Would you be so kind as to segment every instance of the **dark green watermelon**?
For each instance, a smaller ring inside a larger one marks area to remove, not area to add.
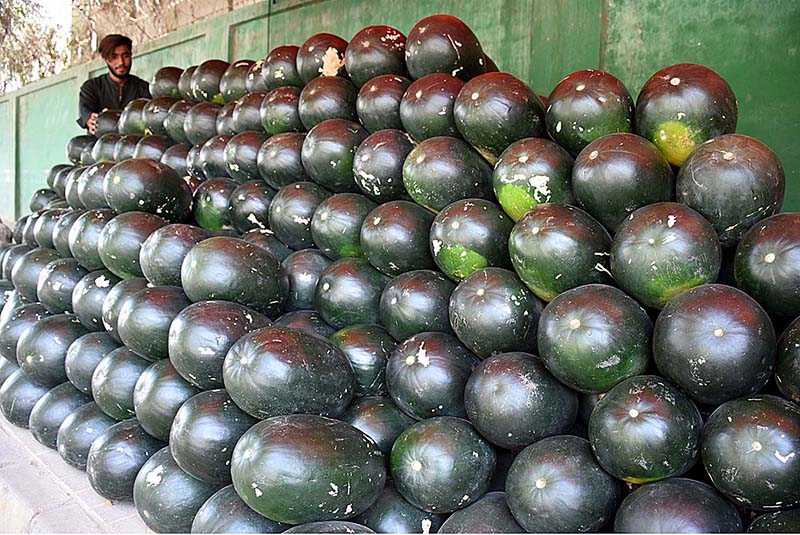
[[[228,178],[229,176],[225,160],[225,149],[232,136],[228,135],[217,135],[207,140],[201,148],[199,157],[204,176],[208,178]]]
[[[0,411],[8,422],[18,427],[28,428],[30,415],[36,403],[49,392],[50,387],[40,385],[29,379],[25,373],[20,369],[11,374],[0,386]]]
[[[622,484],[602,469],[595,459],[588,441],[579,437],[563,435],[546,438],[524,449],[514,461],[509,472],[506,485],[506,499],[513,516],[527,532],[599,532],[614,515],[622,497]]]
[[[361,227],[360,237],[361,245],[370,263],[382,272],[390,276],[395,276],[408,271],[419,269],[430,269],[436,267],[427,246],[429,233],[434,219],[433,215],[422,207],[407,201],[390,201],[377,207],[367,215]]]
[[[626,497],[618,509],[614,525],[614,531],[621,533],[727,533],[741,532],[743,528],[742,521],[735,507],[710,486],[698,481],[682,478],[672,478],[639,487]]]
[[[408,502],[396,489],[389,480],[377,500],[362,514],[353,519],[377,533],[438,533],[447,516],[443,514],[433,514],[422,510]],[[453,533],[450,531],[442,531],[442,533]]]
[[[355,396],[379,396],[388,394],[385,376],[386,363],[391,352],[397,344],[382,327],[372,324],[361,324],[344,328],[333,334],[329,339],[348,357],[355,374]],[[383,442],[374,437],[379,444]]]
[[[405,52],[406,38],[400,31],[388,26],[368,26],[355,34],[345,51],[345,67],[350,78],[356,86],[361,87],[370,80],[381,75],[406,75]]]
[[[279,533],[284,531],[288,526],[270,520],[250,508],[238,495],[232,484],[221,489],[209,498],[200,508],[195,515],[191,528],[191,533]]]
[[[666,380],[654,375],[641,375],[626,379],[611,389],[595,406],[589,421],[589,436],[592,448],[601,466],[612,475],[627,482],[639,484],[682,475],[693,467],[699,456],[703,423],[700,414],[691,399]]]
[[[215,104],[210,102],[201,102],[190,108],[186,114],[183,125],[185,136],[192,145],[203,144],[208,140],[217,134],[216,121],[221,108],[219,104]]]
[[[393,446],[391,456],[391,473],[397,489],[406,500],[425,511],[436,513],[448,513],[462,508],[476,501],[488,490],[496,462],[496,454],[492,446],[479,435],[469,422],[455,417],[441,416],[420,421],[403,431]]]
[[[180,287],[168,286],[157,286],[152,288],[146,288],[136,293],[128,299],[120,309],[118,318],[117,331],[123,343],[130,349],[145,359],[152,361],[168,357],[168,339],[170,326],[173,320],[182,310],[191,304]]]
[[[350,534],[361,533],[375,533],[370,528],[354,522],[337,520],[323,521],[311,522],[295,526],[285,531],[284,533],[329,533],[327,534],[336,533]]]
[[[264,129],[261,121],[261,108],[268,93],[259,92],[247,94],[236,102],[231,116],[233,133],[241,133],[251,131],[261,132]],[[217,124],[218,133],[220,133],[219,122]]]
[[[747,532],[750,533],[795,533],[800,531],[800,509],[795,509],[791,510],[781,510],[763,514],[757,517],[749,526]]]
[[[44,209],[35,222],[33,230],[35,241],[40,247],[51,249],[55,249],[52,235],[55,227],[60,218],[70,211],[69,209]]]
[[[633,131],[633,117],[634,103],[625,85],[618,79],[609,73],[601,70],[587,69],[574,72],[562,79],[550,93],[545,116],[548,135],[575,157],[585,147],[596,139],[609,134]]]
[[[275,319],[273,325],[300,330],[312,335],[320,337],[324,339],[328,339],[336,332],[336,328],[327,323],[318,312],[311,310],[297,310],[286,313]]]
[[[775,371],[775,382],[780,392],[788,399],[800,404],[800,320],[796,319],[786,328],[778,342]]]
[[[97,138],[92,135],[80,135],[71,138],[68,142],[65,148],[66,155],[69,161],[76,165],[80,164],[81,153],[88,147],[91,147],[96,142]]]
[[[272,231],[268,229],[253,229],[242,234],[241,239],[258,246],[270,253],[278,260],[282,262],[287,257],[294,251],[276,237]]]
[[[178,84],[184,70],[178,67],[170,66],[166,66],[158,69],[154,75],[150,85],[150,93],[153,98],[164,97],[171,97],[178,98],[180,95]]]
[[[37,245],[35,238],[35,224],[44,211],[40,210],[29,215],[26,219],[23,227],[21,231],[22,241],[23,243],[27,243],[33,245]],[[81,168],[77,168],[69,173],[74,174],[82,172]]]
[[[154,285],[171,286],[181,286],[181,267],[183,260],[193,246],[211,236],[206,230],[192,225],[172,224],[160,228],[154,232],[144,241],[139,256],[140,266],[145,277]]]
[[[466,384],[463,395],[466,413],[477,430],[494,445],[503,448],[517,450],[547,437],[567,432],[575,421],[578,409],[578,399],[575,393],[561,383],[549,373],[540,359],[532,354],[520,352],[494,354],[477,366]]]
[[[659,70],[645,83],[637,99],[635,114],[635,132],[654,143],[672,165],[681,166],[690,154],[703,142],[717,136],[735,132],[738,115],[738,103],[731,87],[719,74],[706,66],[690,63],[681,63]]]
[[[222,368],[225,357],[229,349],[239,338],[253,331],[269,325],[269,320],[258,312],[241,305],[225,301],[203,301],[184,308],[173,321],[170,327],[168,343],[170,360],[180,375],[192,384],[202,389],[223,388]]]
[[[223,75],[228,68],[230,64],[224,60],[210,59],[202,62],[192,74],[190,85],[191,91],[195,100],[213,102],[219,104],[224,104],[224,99],[220,91],[220,82]]]
[[[384,486],[386,475],[383,456],[374,441],[350,425],[340,421],[313,415],[299,414],[272,418],[258,423],[245,433],[234,448],[231,469],[234,486],[241,497],[251,508],[274,521],[295,524],[312,521],[348,518],[362,513],[376,500]]]
[[[0,359],[0,387],[4,381],[20,368],[15,362],[14,362],[4,359]]]
[[[707,420],[703,435],[702,454],[703,464],[714,485],[728,498],[740,505],[755,510],[791,509],[800,504],[800,459],[795,453],[800,447],[800,409],[797,405],[776,396],[760,395],[728,401],[715,410]]]
[[[91,164],[76,168],[68,173],[65,184],[65,199],[68,208],[79,209],[84,208],[79,196],[79,181],[81,176]],[[110,160],[113,158],[109,158],[106,160]],[[38,212],[39,215],[42,212]]]
[[[69,247],[69,234],[72,227],[79,217],[85,213],[85,210],[71,210],[62,216],[57,222],[53,231],[53,239],[54,247],[63,258],[68,258],[73,256]]]
[[[589,284],[569,290],[559,295],[545,307],[539,322],[538,347],[545,365],[561,382],[578,391],[598,393],[607,391],[624,379],[644,373],[650,361],[653,324],[650,318],[637,302],[616,288],[599,284]]]
[[[477,76],[465,84],[455,100],[454,120],[460,134],[493,165],[505,149],[514,142],[526,138],[546,136],[544,105],[526,83],[507,73],[494,72]]]
[[[85,269],[74,259],[59,259],[51,262],[44,268],[40,274],[37,286],[37,293],[39,300],[50,313],[73,313],[72,298],[73,291],[79,281],[90,272]]]
[[[293,184],[282,187],[273,198],[269,210],[269,227],[280,241],[295,250],[312,247],[314,243],[311,231],[311,224],[316,208],[331,195],[326,189],[312,182],[298,182]]]
[[[452,293],[449,303],[449,318],[453,331],[465,346],[481,358],[486,358],[492,354],[510,351],[523,351],[536,346],[537,327],[543,306],[537,297],[532,294],[513,271],[497,268],[487,268],[476,271],[458,285]]]
[[[415,420],[401,411],[390,398],[378,396],[358,397],[340,418],[366,434],[376,442],[381,451],[388,466],[389,458],[392,446],[399,435],[407,428],[413,424]]]
[[[385,129],[395,129],[402,130],[403,126],[400,114],[401,101],[407,89],[411,84],[410,80],[401,76],[393,75],[382,75],[374,78],[365,83],[359,91],[356,102],[356,111],[360,121],[368,131],[373,133]]]
[[[96,163],[96,158],[95,160],[93,150],[94,144],[89,146],[85,147],[80,156],[80,160],[79,165],[83,166],[87,166]]]
[[[793,213],[781,213],[773,216],[754,225],[743,237],[737,248],[734,263],[734,272],[737,286],[755,298],[771,315],[781,318],[793,319],[800,314],[800,287],[797,283],[800,268],[800,215]]]
[[[130,134],[124,135],[115,144],[113,156],[113,162],[108,163],[119,162],[133,158],[136,147],[143,136],[136,134]]]
[[[37,291],[38,278],[40,274],[49,263],[60,258],[57,252],[52,249],[36,248],[26,253],[15,262],[10,279],[13,283],[16,290],[29,300],[33,302],[38,300]]]
[[[570,204],[575,202],[570,183],[573,162],[572,158],[565,150],[549,140],[536,138],[518,140],[510,145],[500,156],[494,168],[492,181],[494,192],[503,210],[516,222],[531,209],[542,203],[559,203]]]
[[[303,87],[306,82],[300,78],[297,66],[297,58],[299,47],[294,45],[284,45],[272,49],[266,57],[262,66],[261,75],[265,82],[268,90],[283,86],[288,86]]]
[[[145,126],[143,120],[143,110],[149,99],[143,98],[139,98],[128,103],[123,110],[120,116],[118,127],[119,133],[123,135],[144,135],[145,131]]]
[[[179,96],[183,99],[189,101],[194,101],[195,99],[191,87],[191,80],[193,75],[197,68],[197,65],[193,65],[186,68],[180,76],[177,84]]]
[[[70,228],[68,236],[68,243],[71,255],[84,267],[91,270],[103,269],[104,265],[98,249],[98,245],[104,228],[115,216],[115,212],[109,208],[89,210],[78,217]]]
[[[303,84],[307,84],[313,79],[320,76],[327,77],[337,76],[346,77],[345,62],[345,53],[348,43],[340,37],[329,33],[318,33],[308,38],[296,51],[296,71]]]
[[[431,418],[437,416],[466,416],[464,405],[464,389],[473,370],[480,361],[452,335],[438,332],[425,332],[414,336],[398,345],[390,355],[386,365],[386,381],[389,393],[393,401],[407,414],[416,419]]]
[[[196,104],[186,100],[181,100],[174,103],[170,108],[164,121],[164,127],[167,135],[176,143],[187,144],[191,143],[184,128],[185,121],[190,109]]]
[[[9,361],[17,364],[17,347],[20,339],[26,333],[43,318],[50,316],[44,306],[37,302],[30,302],[32,303],[23,304],[9,311],[8,315],[3,320],[0,324],[0,355]]]
[[[339,77],[321,76],[309,82],[302,90],[297,98],[297,113],[303,130],[310,130],[325,120],[336,119],[351,121],[357,121],[356,103],[358,95],[358,90],[349,80]]]
[[[253,60],[240,60],[231,63],[220,79],[220,92],[224,101],[229,102],[237,100],[248,94],[247,83],[247,77],[254,62]]]
[[[310,227],[311,233],[314,243],[320,251],[333,260],[349,257],[364,258],[365,254],[360,236],[362,225],[367,217],[376,207],[375,203],[363,195],[352,193],[340,193],[327,198],[319,204],[313,215]]]
[[[91,382],[94,371],[102,359],[110,352],[120,347],[119,343],[109,334],[105,332],[93,332],[84,335],[74,340],[67,349],[64,366],[68,380],[80,391],[87,394],[91,394]]]
[[[407,89],[401,100],[399,112],[403,128],[408,133],[418,142],[438,136],[461,137],[454,116],[454,107],[456,98],[465,84],[462,80],[448,74],[437,74],[427,75],[413,82]]]
[[[474,503],[451,514],[439,529],[439,533],[520,533],[524,531],[513,517],[508,507],[506,493],[494,491],[486,494]]]
[[[327,340],[296,329],[274,326],[264,328],[244,336],[232,346],[223,364],[223,377],[225,385],[233,401],[249,414],[260,419],[287,414],[319,414],[324,416],[337,417],[345,411],[353,396],[355,383],[353,371],[348,359],[336,346]]]
[[[79,407],[65,418],[57,431],[56,449],[63,460],[69,465],[81,470],[85,470],[89,450],[93,441],[108,428],[117,423],[116,419],[110,417],[100,410],[96,403],[90,402]]]
[[[572,176],[572,189],[578,204],[614,233],[635,209],[654,203],[671,201],[674,197],[675,180],[669,164],[656,146],[640,136],[629,133],[617,133],[604,136],[591,142],[576,158]]]
[[[650,205],[636,210],[620,225],[611,245],[610,270],[621,288],[644,305],[662,309],[671,298],[693,287],[715,281],[719,272],[721,263],[721,250],[719,241],[711,224],[698,213],[683,204],[666,202]]]
[[[97,243],[97,249],[101,260],[107,269],[121,278],[141,277],[143,275],[139,261],[139,256],[142,245],[153,232],[166,225],[167,221],[156,215],[143,212],[128,212],[115,217],[102,228]]]
[[[101,162],[88,167],[80,176],[78,182],[78,195],[83,206],[89,209],[101,209],[108,208],[108,204],[105,198],[103,187],[104,180],[106,175],[115,165],[113,162]]]
[[[401,342],[416,334],[424,332],[437,332],[452,333],[449,316],[449,303],[455,284],[439,272],[430,270],[413,270],[393,278],[383,291],[380,303],[380,316],[381,322],[394,339]]]
[[[16,309],[31,302],[14,289],[13,288],[13,284],[8,281],[2,281],[3,290],[0,290],[0,299],[3,303],[2,310],[0,310],[0,326],[2,326]],[[14,356],[13,360],[15,364],[17,359]],[[2,349],[0,349],[0,356],[2,353]]]
[[[286,311],[307,310],[313,309],[313,301],[318,279],[323,270],[332,263],[330,259],[316,249],[304,249],[290,254],[282,260],[282,266],[289,279],[289,292],[285,307]]]
[[[135,278],[126,279],[114,284],[107,294],[102,306],[101,315],[103,327],[116,340],[121,341],[117,332],[119,313],[121,309],[129,298],[143,288],[147,287],[148,281],[143,278],[139,277]]]
[[[313,127],[304,140],[301,155],[304,168],[313,181],[334,192],[358,192],[353,173],[353,163],[356,150],[361,143],[368,136],[368,132],[358,123],[343,119],[328,119]]]
[[[68,164],[57,164],[51,167],[46,180],[48,188],[54,189],[56,178],[59,174],[64,172],[64,171],[72,168],[72,165]],[[35,211],[34,209],[30,211]]]
[[[301,91],[298,87],[287,86],[274,89],[267,94],[262,103],[260,110],[261,123],[267,136],[271,136],[286,132],[304,132],[306,128],[301,120],[299,109]]]
[[[155,97],[144,106],[142,113],[142,118],[145,125],[145,132],[149,135],[168,135],[164,125],[164,121],[170,109],[179,99],[172,96],[164,96],[162,97]]]
[[[406,46],[406,59],[408,70],[412,78],[417,79],[431,73],[446,73],[460,78],[466,81],[487,71],[482,48],[477,38],[470,28],[459,18],[442,13],[424,18],[416,23],[408,35]]]
[[[409,135],[400,130],[389,129],[375,132],[366,138],[358,147],[355,154],[353,164],[353,172],[357,187],[366,195],[373,200],[380,203],[408,198],[403,182],[402,170],[404,162],[414,145]]]
[[[436,137],[425,140],[410,152],[403,166],[403,180],[406,189],[415,202],[432,211],[437,212],[456,201],[467,198],[492,199],[491,179],[492,171],[490,166],[473,148],[463,141],[452,137]]]
[[[112,133],[107,133],[97,138],[96,144],[95,142],[91,149],[91,161],[85,161],[82,156],[81,163],[83,166],[90,165],[94,163],[105,161],[113,161],[114,157],[114,152],[116,144],[121,138],[122,134]]]
[[[172,145],[172,141],[165,135],[144,135],[137,143],[132,155],[133,159],[147,158],[160,161],[165,151]]]
[[[92,376],[91,385],[92,394],[98,406],[108,415],[119,420],[124,420],[135,416],[133,397],[134,388],[138,379],[151,364],[123,345],[122,347],[111,351],[98,363]]]
[[[678,174],[676,182],[676,194],[677,200],[697,210],[713,224],[723,246],[734,246],[748,229],[759,221],[780,211],[785,189],[785,175],[780,160],[770,148],[754,138],[739,134],[729,134],[719,136],[700,145],[685,161]]]
[[[449,205],[439,212],[430,227],[430,248],[437,266],[454,281],[458,282],[468,277],[476,271],[491,266],[510,267],[507,242],[514,223],[492,202],[475,198],[457,201]]]
[[[709,284],[690,289],[669,301],[657,319],[653,336],[654,357],[660,373],[672,381],[699,403],[717,405],[732,399],[757,393],[767,384],[773,367],[776,342],[774,329],[766,312],[748,295],[732,287],[718,284]]]
[[[20,336],[17,346],[17,361],[21,370],[33,381],[51,388],[66,381],[67,375],[64,369],[64,364],[70,344],[88,332],[80,323],[76,317],[70,314],[58,314],[54,316],[42,318]]]
[[[255,229],[267,229],[269,208],[276,192],[261,180],[252,180],[237,187],[230,195],[228,213],[228,218],[235,229],[242,233]]]
[[[266,59],[262,59],[254,62],[250,67],[247,74],[245,82],[247,92],[251,93],[254,92],[264,92],[268,91],[268,87],[266,81],[262,75],[262,70]]]
[[[361,323],[377,323],[379,319],[379,308],[380,296],[390,279],[375,269],[364,259],[347,258],[335,261],[321,272],[315,293],[314,302],[315,309],[320,312],[325,321],[337,328],[341,328]]]
[[[237,133],[233,117],[238,101],[233,101],[225,104],[219,111],[216,117],[216,134],[224,136],[232,136]],[[249,108],[243,117],[252,118],[253,112],[253,103],[251,100]]]
[[[222,485],[231,483],[231,474],[230,465],[234,447],[242,434],[259,421],[244,412],[232,402],[231,398],[223,388],[195,394],[178,408],[170,431],[167,427],[171,452],[178,465],[189,475],[210,484]]]
[[[54,202],[60,199],[59,195],[54,190],[47,188],[43,188],[35,191],[31,198],[29,206],[30,210],[33,212],[44,209],[50,202]]]
[[[303,166],[301,154],[305,134],[299,133],[283,133],[270,137],[261,147],[257,156],[257,164],[260,176],[264,179],[266,183],[275,189],[279,189],[295,182],[311,180]]]
[[[134,483],[139,472],[148,459],[160,449],[164,447],[164,443],[148,435],[135,419],[132,418],[110,426],[95,439],[89,450],[86,463],[86,470],[90,484],[97,494],[111,501],[131,501],[133,496]]]
[[[230,216],[230,199],[232,194],[240,184],[236,181],[228,178],[211,178],[201,183],[194,193],[194,200],[192,208],[194,219],[199,226],[207,230],[213,231],[227,228],[231,228]]]
[[[53,388],[36,403],[31,411],[29,424],[32,435],[40,444],[52,449],[56,449],[58,431],[60,426],[71,413],[91,401],[91,397],[75,388],[71,383],[65,382]]]
[[[160,160],[161,163],[171,168],[185,181],[185,178],[188,172],[187,169],[186,158],[187,160],[189,150],[186,145],[180,144],[174,144],[165,151]]]
[[[190,190],[194,191],[195,188],[191,184],[199,185],[206,177],[202,168],[202,163],[200,160],[200,154],[202,149],[202,145],[194,145],[189,150],[186,160],[187,172],[189,176],[184,178],[190,186]]]
[[[3,259],[3,279],[8,280],[13,282],[11,275],[14,267],[19,259],[27,253],[35,249],[35,245],[25,244],[19,244],[10,246]]]

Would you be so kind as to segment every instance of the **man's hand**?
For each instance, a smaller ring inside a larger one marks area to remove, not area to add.
[[[87,121],[87,126],[90,134],[94,135],[96,131],[96,122],[98,115],[98,113],[92,113]]]

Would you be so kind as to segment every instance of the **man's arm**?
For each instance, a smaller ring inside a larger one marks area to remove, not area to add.
[[[81,86],[79,98],[79,116],[77,123],[83,128],[90,128],[90,119],[92,119],[92,115],[96,116],[100,109],[100,100],[98,92],[97,84],[91,82],[93,80],[87,80]]]

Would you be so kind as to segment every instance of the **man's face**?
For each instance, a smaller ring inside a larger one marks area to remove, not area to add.
[[[115,48],[109,56],[105,60],[108,67],[109,71],[119,78],[126,78],[130,72],[132,60],[131,49],[124,45],[122,45]]]

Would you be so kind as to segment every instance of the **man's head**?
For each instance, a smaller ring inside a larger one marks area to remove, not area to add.
[[[130,73],[132,58],[132,40],[126,36],[117,34],[111,34],[104,37],[99,45],[98,50],[112,75],[120,79],[126,78]]]

